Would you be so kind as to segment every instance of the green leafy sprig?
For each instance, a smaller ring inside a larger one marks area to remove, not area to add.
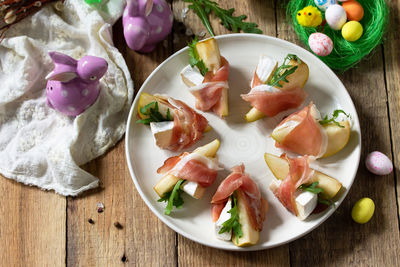
[[[337,121],[335,120],[338,118],[339,114],[343,114],[347,117],[349,117],[351,116],[342,110],[340,110],[338,109],[333,111],[332,116],[330,119],[327,114],[321,121],[320,119],[319,123],[322,125],[328,124],[330,123],[334,123],[338,126],[342,128],[344,128],[344,126],[343,126]]]
[[[175,185],[172,191],[165,193],[164,196],[159,199],[158,202],[167,202],[167,205],[164,212],[165,215],[170,215],[171,212],[174,206],[179,209],[181,208],[184,203],[184,201],[181,196],[181,194],[183,191],[180,187],[185,180],[181,179]]]
[[[149,118],[137,120],[136,123],[150,124],[150,122],[172,121],[173,119],[170,113],[170,109],[167,109],[167,113],[165,118],[159,111],[158,102],[154,101],[140,108],[140,112],[144,115],[149,116]]]
[[[183,0],[186,2],[191,3],[188,7],[194,11],[199,17],[211,36],[215,36],[208,17],[212,11],[221,21],[221,24],[226,28],[234,32],[238,32],[241,30],[246,33],[254,33],[261,34],[262,32],[258,27],[257,23],[247,22],[242,21],[248,17],[246,15],[234,16],[233,14],[235,10],[234,8],[226,9],[219,7],[218,3],[208,0]]]
[[[188,44],[189,50],[189,62],[192,68],[193,67],[197,67],[203,76],[208,72],[208,68],[205,65],[204,61],[200,59],[198,52],[196,48],[196,44],[198,43],[197,37],[195,37],[192,41],[192,42]]]
[[[313,182],[312,184],[308,185],[303,184],[298,188],[305,191],[308,191],[315,194],[319,194],[319,193],[323,192],[323,189],[317,187],[319,183],[317,182]]]
[[[313,183],[309,185],[303,184],[299,187],[299,189],[313,193],[318,195],[318,202],[324,204],[328,206],[335,206],[335,203],[330,199],[321,198],[320,196],[320,192],[321,193],[324,191],[323,188],[319,188],[317,187],[319,183],[320,182],[313,182]]]
[[[231,214],[231,215],[230,219],[229,219],[222,224],[222,228],[220,229],[219,234],[221,234],[225,232],[229,232],[231,229],[233,234],[237,239],[243,236],[242,228],[240,223],[239,220],[239,214],[237,204],[237,198],[233,195],[231,196],[232,204],[232,208],[227,212]]]
[[[282,81],[288,83],[287,77],[295,72],[298,67],[298,66],[289,65],[287,61],[289,61],[289,62],[293,59],[297,60],[300,64],[301,62],[300,60],[296,55],[292,54],[288,54],[285,58],[282,64],[277,68],[273,74],[273,77],[266,83],[269,85],[275,87],[284,87],[279,83],[282,82]]]

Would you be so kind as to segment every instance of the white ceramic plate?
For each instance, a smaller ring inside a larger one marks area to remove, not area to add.
[[[361,138],[358,117],[353,103],[344,86],[334,73],[319,59],[307,51],[291,43],[268,36],[249,34],[231,34],[217,37],[221,53],[230,62],[229,91],[230,114],[224,121],[211,113],[204,113],[214,131],[206,133],[204,138],[193,146],[190,151],[217,138],[221,139],[221,146],[218,152],[219,161],[225,166],[225,171],[220,172],[214,185],[207,189],[206,193],[201,200],[196,200],[187,195],[184,196],[185,203],[182,209],[174,210],[169,217],[163,214],[166,203],[157,202],[158,196],[152,188],[161,177],[156,171],[168,157],[176,154],[159,149],[154,143],[149,126],[135,123],[137,116],[138,97],[136,97],[131,109],[127,125],[126,142],[127,163],[134,183],[142,198],[155,215],[176,232],[198,243],[217,248],[231,250],[258,250],[274,247],[294,240],[309,232],[328,218],[334,211],[333,207],[321,213],[312,215],[304,221],[300,221],[283,207],[268,188],[273,175],[265,163],[263,155],[266,151],[280,156],[281,151],[275,148],[270,133],[283,117],[293,111],[289,111],[272,118],[266,118],[253,123],[246,123],[243,116],[250,108],[249,104],[241,99],[240,94],[249,92],[249,84],[261,53],[271,56],[281,62],[288,53],[296,54],[308,64],[311,73],[304,89],[309,95],[305,105],[312,100],[320,110],[322,115],[330,113],[335,109],[340,108],[351,114],[353,121],[353,131],[348,145],[336,155],[312,164],[313,167],[339,180],[345,189],[336,203],[336,209],[345,197],[353,182],[359,163]],[[263,196],[269,201],[270,205],[258,245],[246,248],[238,248],[230,242],[218,240],[215,235],[210,209],[210,200],[220,182],[229,174],[229,168],[244,162],[246,170],[257,183]],[[187,47],[167,59],[146,80],[137,95],[146,92],[151,94],[162,93],[181,100],[194,107],[194,98],[182,82],[179,73],[188,63]]]

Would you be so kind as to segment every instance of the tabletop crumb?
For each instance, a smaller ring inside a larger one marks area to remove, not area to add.
[[[127,262],[128,260],[126,256],[125,255],[124,253],[122,257],[121,258],[122,263],[123,262]]]
[[[114,221],[114,226],[118,229],[123,229],[123,227],[117,220],[115,223]]]
[[[93,219],[89,218],[88,221],[90,224],[94,224],[95,222],[94,223]]]
[[[103,203],[102,202],[98,202],[96,205],[97,207],[97,211],[98,213],[102,213],[103,212],[105,207]]]

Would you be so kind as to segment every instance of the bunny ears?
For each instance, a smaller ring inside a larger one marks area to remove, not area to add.
[[[47,75],[45,79],[48,80],[54,80],[63,82],[67,82],[77,77],[76,70],[78,62],[78,61],[71,57],[67,55],[57,52],[49,52],[49,54],[55,65],[54,70]]]

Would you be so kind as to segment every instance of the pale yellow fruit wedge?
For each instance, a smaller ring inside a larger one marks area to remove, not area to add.
[[[248,122],[253,122],[262,118],[265,117],[265,114],[257,109],[253,107],[245,116],[245,120]]]
[[[276,142],[281,143],[288,134],[294,129],[296,125],[290,125],[286,127],[276,127],[271,134],[271,136]]]
[[[320,172],[315,170],[313,175],[308,183],[318,182],[318,187],[323,189],[324,191],[321,193],[324,198],[331,199],[336,196],[336,194],[341,190],[342,184],[338,180]],[[277,179],[282,180],[286,178],[289,173],[289,164],[286,159],[283,159],[277,156],[265,152],[265,161],[273,174]]]
[[[221,59],[220,52],[217,41],[213,38],[211,38],[201,41],[196,44],[196,49],[200,58],[205,64],[209,71],[212,71],[214,75],[215,74],[221,66]]]
[[[228,94],[228,90],[227,88],[223,88],[221,98],[222,108],[221,117],[224,117],[229,115]]]
[[[250,218],[247,211],[246,206],[242,198],[241,194],[236,194],[237,200],[238,209],[239,217],[239,222],[241,225],[242,233],[243,233],[242,237],[236,237],[234,234],[232,237],[232,242],[237,246],[242,247],[254,245],[259,241],[259,231],[255,230],[252,226],[251,223]]]
[[[171,191],[175,185],[175,184],[181,179],[173,175],[167,175],[160,179],[160,180],[153,188],[160,197],[161,197],[166,193]],[[216,154],[220,146],[220,142],[217,138],[215,140],[205,145],[200,147],[193,151],[193,153],[195,153],[208,157],[215,157]],[[200,198],[202,196],[196,195]]]
[[[147,116],[141,113],[140,109],[146,105],[152,102],[158,102],[158,104],[159,112],[165,117],[167,116],[168,108],[169,110],[168,106],[167,106],[161,102],[160,103],[160,99],[150,94],[146,93],[142,93],[140,96],[139,100],[138,109],[138,114],[141,119],[145,119],[149,116]],[[204,132],[208,132],[212,130],[212,127],[208,125],[207,124],[206,130],[205,128]]]
[[[326,131],[326,132],[328,139],[328,143],[327,148],[325,154],[321,157],[328,157],[333,155],[343,149],[347,144],[350,138],[351,130],[349,120],[341,122],[340,121],[340,125],[345,127],[340,127],[334,123],[327,124],[323,126]]]
[[[279,84],[283,87],[276,87],[283,91],[288,90],[292,90],[295,88],[303,88],[308,79],[309,75],[309,69],[307,64],[300,60],[300,64],[297,60],[293,59],[287,64],[294,66],[298,66],[294,73],[288,76],[287,79],[290,82],[285,82],[281,81]]]

